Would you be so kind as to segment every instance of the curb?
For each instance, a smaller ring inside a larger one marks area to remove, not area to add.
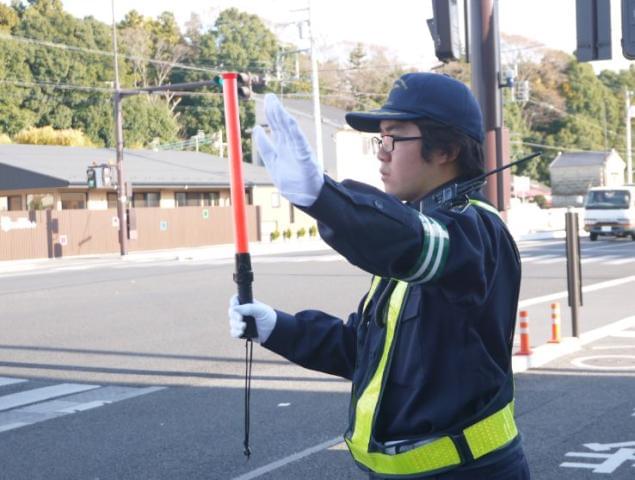
[[[515,354],[512,357],[512,369],[514,374],[524,372],[530,369],[542,366],[549,362],[558,358],[575,352],[581,350],[583,346],[622,330],[635,327],[635,316],[631,316],[617,321],[610,324],[581,334],[579,338],[571,337],[563,338],[560,344],[547,344],[534,348],[531,355],[523,356]]]

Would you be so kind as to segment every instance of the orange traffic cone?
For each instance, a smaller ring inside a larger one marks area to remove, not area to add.
[[[527,311],[524,310],[519,312],[520,319],[519,320],[520,347],[520,349],[515,355],[531,355],[532,353],[530,346],[529,335],[529,317]]]
[[[560,303],[551,303],[551,317],[552,323],[551,327],[552,333],[552,337],[549,343],[560,343],[561,339],[561,335],[560,324],[561,326],[560,317]]]

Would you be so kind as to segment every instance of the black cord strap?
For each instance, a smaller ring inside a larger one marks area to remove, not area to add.
[[[253,343],[251,339],[247,337],[245,344],[246,353],[245,354],[245,384],[244,407],[244,454],[247,458],[249,460],[251,453],[249,446],[250,422],[250,404],[251,382],[253,358]]]

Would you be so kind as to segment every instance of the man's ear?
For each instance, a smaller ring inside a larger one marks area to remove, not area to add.
[[[456,161],[459,155],[460,151],[460,147],[456,145],[450,145],[447,150],[441,151],[440,159],[439,164],[443,164],[441,165],[452,163]]]

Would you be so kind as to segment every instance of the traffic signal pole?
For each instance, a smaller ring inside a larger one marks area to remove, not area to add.
[[[127,201],[124,178],[123,163],[123,119],[121,103],[122,99],[119,78],[117,40],[116,29],[114,0],[112,2],[112,34],[114,57],[115,84],[114,103],[115,137],[116,145],[117,192],[117,213],[119,228],[118,234],[121,256],[125,256],[128,252],[127,237],[127,224],[126,213]]]
[[[122,96],[118,87],[114,96],[114,105],[116,148],[117,191],[117,214],[119,226],[119,235],[120,253],[123,257],[128,254],[127,235],[127,217],[126,212],[128,199],[127,198],[124,179],[123,160],[123,128],[122,124],[123,120],[122,111]]]
[[[469,2],[470,28],[470,50],[472,70],[472,88],[483,112],[485,132],[485,170],[489,171],[509,163],[509,142],[507,130],[503,126],[502,92],[500,86],[500,52],[498,18],[498,0],[473,0]],[[495,181],[489,182],[485,187],[485,197],[503,213],[509,206],[510,190],[510,173],[508,168],[497,175]]]

